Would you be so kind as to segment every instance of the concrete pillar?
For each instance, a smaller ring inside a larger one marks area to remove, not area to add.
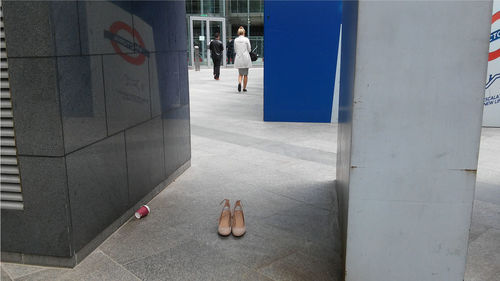
[[[345,242],[346,281],[390,281],[463,280],[475,182],[481,125],[483,95],[488,55],[491,1],[344,1],[338,152],[337,174],[342,226]]]

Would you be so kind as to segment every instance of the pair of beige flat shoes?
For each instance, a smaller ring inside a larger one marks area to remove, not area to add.
[[[219,220],[218,231],[219,235],[223,236],[227,236],[231,234],[236,237],[239,237],[244,235],[246,231],[244,216],[243,211],[240,200],[236,201],[234,208],[232,213],[231,210],[230,203],[228,199],[224,199],[221,203],[221,205],[224,201],[224,206],[221,213]]]

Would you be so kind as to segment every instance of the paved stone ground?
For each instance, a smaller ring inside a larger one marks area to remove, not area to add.
[[[479,160],[474,205],[471,228],[469,239],[469,247],[467,261],[467,267],[465,277],[465,281],[500,281],[500,128],[483,128],[481,139]]]
[[[334,189],[337,129],[334,124],[274,123],[262,123],[263,69],[251,69],[247,94],[236,94],[237,76],[235,69],[222,69],[221,81],[213,81],[210,70],[190,71],[192,138],[192,167],[149,203],[153,212],[146,218],[139,220],[132,219],[115,233],[95,251],[74,269],[60,269],[2,263],[2,280],[268,280],[340,280],[340,247],[337,220],[337,207]],[[484,129],[482,138],[475,206],[466,281],[492,281],[500,275],[500,129]],[[216,233],[217,220],[221,209],[219,203],[224,197],[233,201],[242,199],[248,231],[243,238],[221,238]]]

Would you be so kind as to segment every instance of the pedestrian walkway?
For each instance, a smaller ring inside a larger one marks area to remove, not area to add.
[[[332,124],[298,123],[276,123],[262,122],[263,73],[261,69],[250,69],[248,91],[243,94],[237,93],[237,69],[221,69],[220,81],[215,81],[208,68],[199,72],[189,71],[190,80],[192,147],[192,167],[150,202],[151,214],[142,220],[131,219],[79,265],[73,269],[61,269],[3,263],[1,280],[139,280],[339,280],[342,273],[336,199],[334,188],[336,156],[337,126]],[[465,281],[494,281],[500,276],[500,156],[500,129],[483,129],[475,204],[470,239],[469,257]],[[226,197],[233,203],[238,199],[242,200],[248,232],[241,238],[217,236],[217,222],[222,206],[218,205]]]
[[[465,277],[464,281],[500,281],[500,128],[483,128],[482,131],[476,185],[474,205],[471,228],[469,238],[469,247],[467,255],[467,265]]]
[[[336,155],[336,126],[331,124],[262,123],[263,73],[261,69],[250,69],[247,93],[237,94],[237,69],[222,69],[219,81],[214,80],[208,68],[199,72],[189,71],[192,132],[192,167],[149,203],[151,214],[140,220],[131,219],[74,269],[59,269],[9,264],[2,264],[2,281],[7,275],[14,280],[280,280],[338,280],[341,273],[340,246],[337,222],[337,208],[334,187]],[[218,205],[226,197],[233,203],[240,198],[244,209],[248,232],[241,238],[217,236],[217,222],[222,206]]]

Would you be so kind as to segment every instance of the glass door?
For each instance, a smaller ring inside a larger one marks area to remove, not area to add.
[[[192,16],[190,19],[190,40],[191,66],[194,66],[195,59],[199,61],[201,66],[211,66],[212,64],[210,54],[209,45],[216,33],[220,33],[220,39],[223,43],[224,49],[226,49],[225,35],[226,31],[224,18],[208,17],[196,17]],[[226,66],[226,52],[224,51],[223,56],[223,66]],[[197,46],[199,51],[199,55],[195,57],[195,46]]]
[[[207,33],[208,33],[207,26],[208,26],[206,20],[192,20],[191,23],[192,30],[191,37],[191,48],[193,51],[192,61],[192,65],[194,65],[194,60],[199,60],[200,65],[208,65],[207,48],[208,50],[207,43],[208,38]],[[199,55],[195,58],[194,57],[194,47],[197,46],[199,51]]]

